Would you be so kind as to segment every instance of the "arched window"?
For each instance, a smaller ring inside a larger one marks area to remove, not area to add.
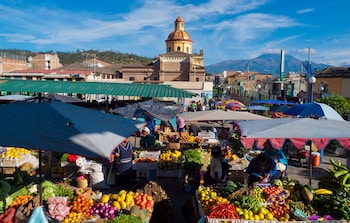
[[[189,53],[189,47],[186,48],[186,53]]]
[[[179,45],[177,48],[177,51],[180,51],[181,49]]]
[[[171,52],[171,47],[168,47],[168,52]]]

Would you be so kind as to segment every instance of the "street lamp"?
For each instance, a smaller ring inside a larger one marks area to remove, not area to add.
[[[311,88],[310,93],[311,91],[310,98],[310,102],[313,103],[314,101],[314,85],[316,82],[316,78],[314,76],[310,76],[312,77],[309,77],[308,81],[310,85]]]
[[[320,98],[322,98],[324,89],[324,87],[322,86],[319,87],[320,94]]]
[[[258,89],[258,100],[261,100],[261,86],[262,88],[261,84],[259,84],[257,85]]]

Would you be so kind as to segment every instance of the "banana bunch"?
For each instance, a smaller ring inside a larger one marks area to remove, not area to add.
[[[332,191],[324,188],[320,188],[318,189],[317,189],[313,192],[317,195],[331,195],[334,193]]]
[[[334,161],[331,157],[330,160],[330,161],[333,167],[334,168],[329,170],[333,173],[333,175],[339,182],[344,188],[349,188],[350,190],[350,171],[347,167],[342,165],[339,159],[338,162]]]
[[[196,141],[196,137],[192,135],[190,135],[187,140],[189,142],[195,142]]]

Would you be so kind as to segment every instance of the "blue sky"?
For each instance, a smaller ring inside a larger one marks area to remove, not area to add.
[[[289,54],[301,60],[308,60],[308,49],[311,48],[311,61],[337,66],[350,64],[350,7],[349,0],[244,0],[176,0],[99,0],[79,0],[1,0],[0,5],[0,49],[23,49],[38,52],[48,51],[73,52],[77,50],[87,50],[91,49],[100,51],[111,50],[118,52],[134,54],[153,58],[165,52],[165,41],[168,35],[174,28],[174,21],[180,15],[185,21],[185,29],[190,35],[193,41],[193,51],[197,53],[202,49],[204,52],[205,66],[227,60],[246,59],[251,59],[266,53],[279,53],[282,48]]]

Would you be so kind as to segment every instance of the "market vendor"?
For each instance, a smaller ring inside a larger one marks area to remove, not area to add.
[[[209,164],[207,176],[205,178],[205,185],[210,185],[214,184],[219,183],[222,181],[223,172],[222,165],[222,161],[224,157],[223,153],[220,146],[214,146],[211,151],[211,157],[210,164]]]
[[[248,179],[248,185],[251,186],[254,182],[258,182],[263,183],[272,182],[270,181],[279,177],[277,175],[276,177],[277,169],[274,160],[267,156],[266,155],[266,154],[262,152],[251,160],[247,168],[247,173],[249,174]]]
[[[272,146],[270,141],[266,141],[264,145],[264,151],[266,155],[267,156],[271,158],[275,161],[277,170],[276,176],[278,177],[279,176],[283,177],[286,176],[286,172],[288,168],[288,161],[283,152],[281,149],[275,148]]]
[[[127,137],[124,141],[119,144],[113,152],[112,161],[113,161],[112,166],[114,173],[115,171],[116,177],[116,184],[121,187],[124,188],[129,188],[131,187],[132,179],[132,162],[134,147],[131,143]]]
[[[185,126],[186,130],[188,131],[189,135],[198,136],[198,133],[202,131],[201,127],[195,124],[191,123],[191,124]]]
[[[140,147],[141,146],[143,148],[149,148],[155,145],[156,141],[156,137],[150,133],[150,129],[148,127],[144,127],[141,131]]]

